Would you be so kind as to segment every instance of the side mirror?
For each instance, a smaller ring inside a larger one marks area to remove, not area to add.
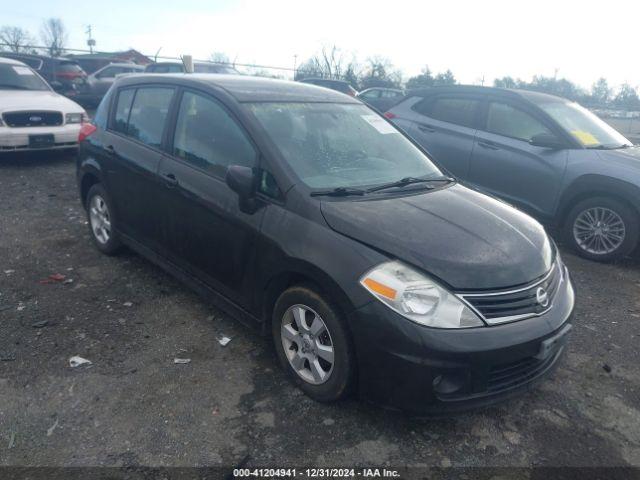
[[[63,88],[63,86],[61,82],[55,80],[50,82],[50,86],[55,90],[57,91]]]
[[[225,179],[229,188],[238,194],[241,200],[245,200],[250,198],[253,196],[255,189],[255,178],[253,170],[251,168],[237,165],[232,165],[228,167]]]
[[[256,212],[258,208],[258,203],[254,197],[255,192],[256,178],[252,168],[236,165],[232,165],[228,167],[225,179],[228,187],[239,195],[239,207],[241,211],[247,214],[252,214]]]
[[[566,147],[566,143],[554,135],[549,133],[540,133],[532,137],[529,143],[534,146],[545,148],[554,149],[561,149]]]

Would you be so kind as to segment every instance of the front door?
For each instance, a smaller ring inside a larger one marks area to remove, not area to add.
[[[548,217],[552,215],[557,204],[560,187],[566,166],[568,150],[538,147],[530,144],[531,137],[542,133],[553,134],[553,127],[549,125],[531,109],[502,100],[489,100],[486,112],[485,127],[477,133],[469,171],[469,181],[486,192],[503,198],[512,203],[537,216]]]
[[[257,167],[257,151],[244,130],[221,103],[209,95],[184,90],[178,108],[170,148],[170,154],[163,157],[160,167],[160,177],[165,184],[162,205],[165,215],[162,226],[162,237],[171,260],[194,274],[230,299],[245,307],[249,305],[248,284],[253,276],[250,270],[254,265],[255,243],[264,209],[251,214],[240,211],[238,197],[227,185],[224,179],[228,165]]]

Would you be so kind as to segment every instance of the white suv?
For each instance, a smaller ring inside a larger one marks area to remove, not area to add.
[[[79,135],[82,124],[88,121],[88,116],[82,107],[65,97],[54,92],[48,84],[34,71],[22,62],[6,58],[0,58],[0,155],[4,152],[50,149],[77,149]]]

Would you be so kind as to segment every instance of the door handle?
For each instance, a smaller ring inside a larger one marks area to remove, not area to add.
[[[419,131],[420,130],[424,132],[428,132],[432,133],[435,132],[435,129],[429,125],[423,124],[418,124]]]
[[[115,148],[112,146],[114,145],[109,145],[105,147],[105,149],[108,155],[115,155],[116,153]]]
[[[484,148],[492,150],[499,150],[499,147],[494,144],[489,142],[479,141],[478,140],[478,145],[479,145]]]
[[[166,173],[168,174],[164,174],[165,185],[169,188],[173,188],[177,186],[178,186],[179,183],[177,178],[176,177],[173,173]]]

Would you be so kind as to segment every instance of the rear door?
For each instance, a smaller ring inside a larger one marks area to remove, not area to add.
[[[169,86],[143,86],[120,89],[114,101],[108,130],[105,136],[104,147],[107,168],[108,188],[115,206],[118,224],[123,233],[157,251],[160,246],[158,240],[160,232],[160,222],[164,214],[160,209],[157,200],[164,187],[157,175],[166,133],[167,119],[175,89]]]
[[[407,111],[409,118],[412,122],[409,133],[417,142],[425,148],[436,161],[442,165],[458,178],[467,179],[469,171],[469,164],[480,115],[483,96],[479,95],[462,93],[448,93],[435,95],[415,101]]]
[[[484,110],[482,125],[476,136],[476,142],[473,152],[469,174],[469,181],[485,192],[501,197],[535,215],[542,217],[551,216],[554,212],[567,162],[568,150],[546,148],[534,146],[529,143],[534,135],[544,133],[560,136],[554,126],[534,108],[523,102],[491,96]]]
[[[247,284],[254,275],[248,271],[255,266],[254,257],[256,240],[264,209],[251,214],[240,211],[238,195],[227,186],[225,179],[227,169],[231,164],[255,168],[258,166],[258,152],[245,130],[225,106],[212,96],[201,92],[184,89],[177,108],[169,146],[169,154],[163,157],[160,167],[160,177],[165,182],[160,209],[163,213],[162,226],[162,237],[171,260],[198,277],[228,298],[243,306],[248,306]]]
[[[114,66],[108,66],[95,75],[91,79],[91,88],[93,93],[99,96],[103,96],[113,83],[117,74],[124,73],[125,71],[124,67]]]

